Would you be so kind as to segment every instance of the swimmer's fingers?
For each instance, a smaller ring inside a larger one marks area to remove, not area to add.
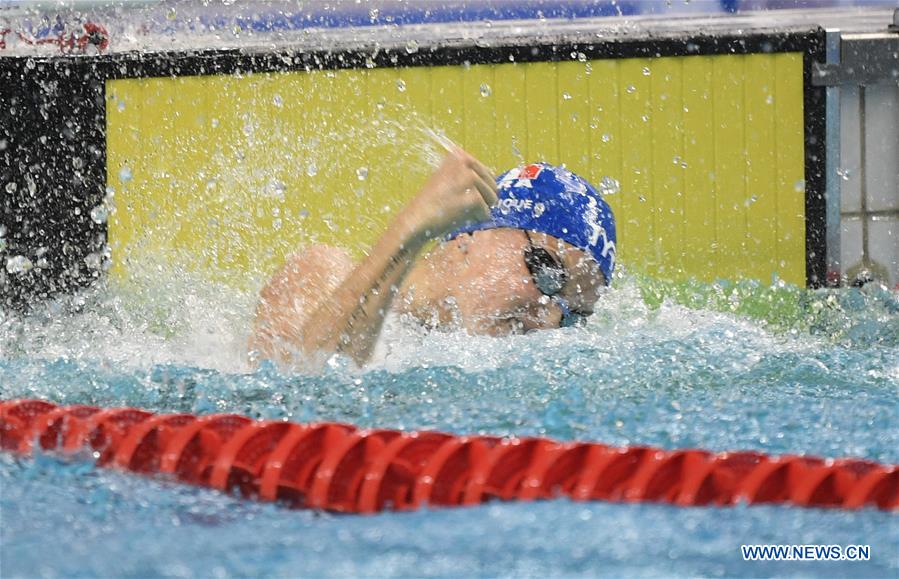
[[[469,153],[458,147],[451,153],[455,160],[462,162],[467,170],[471,171],[470,177],[481,198],[488,208],[493,206],[498,202],[497,189],[494,178],[490,170]]]
[[[469,155],[468,158],[468,166],[473,170],[476,175],[475,183],[484,201],[489,207],[493,207],[498,201],[498,191],[494,177],[489,169],[474,157]]]
[[[475,184],[484,202],[488,208],[492,207],[497,204],[498,200],[497,192],[493,186],[493,181],[486,181],[482,178],[479,177],[475,179]]]
[[[470,166],[490,187],[494,192],[495,195],[498,191],[494,174],[482,163],[473,157],[472,156]]]
[[[471,169],[481,178],[488,183],[491,188],[496,192],[497,191],[496,180],[495,176],[490,169],[471,154],[460,148],[456,148],[454,153],[460,157],[470,169]]]

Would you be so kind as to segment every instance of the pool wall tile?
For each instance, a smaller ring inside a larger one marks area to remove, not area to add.
[[[859,263],[862,255],[862,222],[860,218],[856,217],[843,217],[841,227],[841,269],[844,273]]]
[[[889,218],[869,217],[868,223],[869,235],[869,256],[872,261],[886,269],[888,285],[895,288],[899,281],[899,218]]]
[[[857,87],[843,87],[840,89],[841,95],[841,120],[840,135],[841,145],[839,170],[843,174],[840,184],[841,212],[859,212],[861,208],[861,186],[860,181],[861,155],[859,119],[859,91]]]
[[[866,88],[866,150],[868,158],[866,166],[868,209],[874,211],[899,210],[899,84],[878,84]]]

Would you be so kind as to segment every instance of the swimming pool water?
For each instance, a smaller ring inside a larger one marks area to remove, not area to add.
[[[628,276],[606,297],[588,326],[498,339],[424,332],[393,319],[371,366],[360,372],[338,360],[317,376],[266,366],[252,370],[242,358],[253,296],[197,287],[176,299],[169,291],[136,296],[103,287],[49,305],[27,319],[7,311],[0,322],[0,394],[1,398],[37,397],[64,404],[131,405],[155,411],[236,412],[256,417],[343,421],[365,426],[550,437],[627,444],[862,457],[888,463],[899,463],[899,294],[875,287],[828,292],[752,284],[672,284]],[[88,460],[67,462],[51,456],[26,459],[0,457],[0,574],[4,576],[293,576],[624,575],[814,575],[895,576],[899,571],[899,528],[895,515],[868,509],[856,512],[782,507],[691,508],[554,501],[526,504],[494,503],[480,507],[358,517],[297,511],[234,499],[214,492],[95,468]],[[747,544],[871,544],[871,562],[743,563],[738,547]]]

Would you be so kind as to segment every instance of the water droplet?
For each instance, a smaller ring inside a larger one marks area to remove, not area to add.
[[[604,133],[601,137],[602,142],[607,143],[611,141],[612,139],[611,135],[607,133]]]
[[[117,107],[116,107],[119,112],[123,112],[124,111],[126,107],[125,102],[124,100],[119,99],[117,103]]]
[[[6,271],[11,274],[21,274],[30,271],[33,267],[31,260],[21,254],[16,256],[13,256],[7,259],[6,264]]]
[[[72,164],[75,169],[79,169],[83,168],[83,159],[77,156],[72,158]]]
[[[672,160],[673,164],[677,165],[680,164],[682,158],[676,155],[675,155]]]
[[[276,94],[273,98],[273,103],[276,107],[281,108],[283,105],[283,99],[280,94]]]
[[[587,58],[586,54],[582,52],[578,52],[577,55],[577,60],[580,62],[585,63],[587,62]]]
[[[269,181],[266,187],[266,191],[268,196],[280,202],[285,202],[286,184],[278,179],[274,179]]]
[[[219,119],[215,118],[212,118],[210,123],[212,128],[218,128],[218,127],[220,123]]]
[[[100,269],[102,262],[102,256],[98,253],[94,252],[89,254],[85,256],[84,261],[88,268],[95,270]]]
[[[572,97],[568,92],[564,92],[562,96],[563,100],[571,100],[572,98]]]
[[[364,181],[367,179],[368,173],[369,172],[367,167],[359,167],[356,171],[356,175],[358,180],[360,181]]]
[[[480,86],[480,95],[485,98],[490,96],[492,93],[491,89],[489,85],[483,82]]]
[[[306,169],[306,173],[308,177],[313,177],[317,175],[317,168],[315,164],[316,163],[311,162],[307,165]]]
[[[642,71],[643,76],[650,76],[651,72],[651,71],[649,67],[644,67],[643,66]]]
[[[369,17],[371,22],[375,22],[378,18],[380,12],[378,8],[371,8],[369,11]]]
[[[406,88],[406,84],[404,80],[400,79],[396,82],[397,91],[401,92],[405,92]]]
[[[646,197],[641,195],[638,198],[640,202],[646,202]]]
[[[37,66],[33,59],[29,58],[28,57],[25,64],[27,69],[33,69]]]
[[[604,176],[600,183],[599,190],[602,195],[612,195],[616,194],[620,192],[620,183],[615,179],[609,176]]]
[[[280,230],[283,224],[282,219],[278,218],[273,220],[272,225],[273,229],[278,230]]]
[[[119,174],[119,179],[122,183],[126,183],[132,180],[133,175],[131,169],[126,165],[120,169]]]
[[[419,52],[419,45],[417,41],[413,39],[406,42],[405,49],[408,54],[413,54]]]
[[[93,208],[90,213],[90,216],[93,222],[100,224],[106,223],[108,218],[108,211],[106,207],[102,204]]]
[[[838,177],[839,175],[843,181],[849,181],[849,180],[851,176],[851,171],[850,169],[838,168],[836,172],[837,172]]]
[[[770,105],[774,103],[774,99],[773,95],[768,95],[765,100],[766,104]]]
[[[795,182],[794,186],[794,190],[797,192],[804,192],[805,190],[805,180],[799,180]]]
[[[10,194],[14,193],[17,189],[17,184],[14,182],[8,182],[5,187],[5,191]]]
[[[173,7],[166,12],[166,19],[170,21],[173,21],[177,19],[177,13],[176,9]]]
[[[626,92],[629,94],[631,94],[635,93],[637,89],[636,88],[634,85],[628,85],[626,88]]]
[[[641,119],[644,122],[648,122],[649,120],[649,116],[647,115],[643,115],[642,114]]]

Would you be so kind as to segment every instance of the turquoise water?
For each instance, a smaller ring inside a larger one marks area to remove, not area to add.
[[[360,372],[337,359],[319,376],[267,366],[252,370],[242,358],[253,297],[206,285],[133,295],[104,287],[52,304],[26,320],[8,311],[0,321],[0,398],[41,397],[60,404],[134,405],[156,411],[237,412],[256,417],[347,421],[363,426],[523,435],[632,444],[862,457],[899,464],[899,294],[875,287],[818,293],[779,286],[674,284],[632,277],[622,279],[587,326],[498,339],[424,332],[392,319],[371,366]],[[238,500],[206,490],[99,469],[86,462],[67,462],[51,456],[22,459],[0,457],[0,575],[7,577],[56,576],[447,575],[777,575],[894,576],[899,572],[899,526],[895,515],[871,510],[852,512],[784,507],[678,508],[662,505],[577,504],[564,500],[360,517],[304,512]],[[754,563],[741,561],[740,544],[870,544],[870,562]]]

